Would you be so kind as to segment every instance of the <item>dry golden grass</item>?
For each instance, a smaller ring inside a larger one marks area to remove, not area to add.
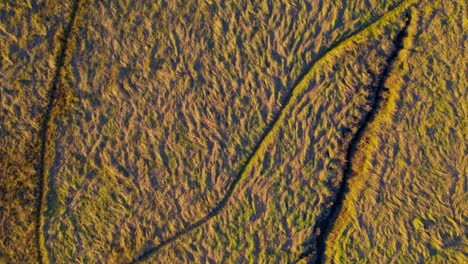
[[[301,92],[296,94],[289,105],[285,107],[284,118],[280,118],[278,125],[266,139],[257,156],[234,192],[225,210],[198,229],[168,245],[148,259],[149,263],[155,261],[183,263],[195,261],[218,263],[241,263],[245,262],[288,263],[297,259],[312,238],[314,224],[323,212],[323,207],[329,207],[341,178],[345,149],[350,139],[350,135],[355,132],[357,123],[361,118],[368,103],[367,99],[371,85],[392,48],[390,35],[382,39],[385,29],[399,27],[394,24],[387,27],[376,28],[364,38],[339,48],[317,63],[300,85]]]
[[[315,239],[314,224],[327,214],[341,180],[347,146],[368,106],[372,87],[393,48],[392,40],[403,25],[403,15],[416,0],[404,1],[361,0],[357,1],[230,1],[214,0],[102,1],[82,0],[58,72],[58,94],[52,109],[46,135],[41,138],[44,115],[62,44],[59,40],[69,20],[73,4],[45,1],[42,8],[35,8],[36,2],[22,5],[0,3],[0,102],[0,262],[37,262],[38,240],[46,263],[127,263],[144,254],[144,261],[158,263],[201,262],[288,262],[296,260]],[[402,255],[411,251],[411,260],[429,259],[426,254],[451,247],[439,259],[462,258],[466,251],[465,224],[466,170],[466,119],[466,105],[464,50],[466,43],[466,5],[440,6],[421,4],[407,40],[397,70],[391,71],[389,101],[367,132],[368,143],[362,142],[359,165],[351,182],[344,209],[328,242],[327,257],[339,262],[363,259],[373,262],[380,259],[406,261]],[[43,225],[37,230],[38,191],[41,164],[44,169]],[[46,143],[45,162],[39,163],[41,140]],[[353,238],[357,234],[371,234],[372,241]],[[402,244],[396,234],[413,239]],[[446,182],[453,182],[445,192],[442,188]],[[424,246],[413,244],[418,240],[425,241]],[[389,179],[381,188],[379,180]],[[401,209],[411,199],[411,206]],[[393,202],[381,205],[386,198]],[[439,43],[433,37],[446,39]],[[453,190],[453,195],[440,195]],[[444,29],[448,24],[454,31]]]
[[[48,100],[48,94],[55,70],[56,57],[59,52],[61,45],[60,37],[67,20],[70,6],[66,0],[62,3],[47,1],[35,4],[27,3],[30,1],[1,1],[0,6],[0,157],[0,263],[34,263],[37,259],[36,219],[39,179],[37,174],[40,140],[39,136],[44,113]]]
[[[346,199],[343,211],[328,241],[327,259],[332,263],[468,263],[468,241],[466,236],[467,216],[467,180],[468,170],[467,127],[468,101],[466,88],[467,72],[466,36],[467,28],[467,5],[461,1],[441,1],[436,3],[423,2],[413,10],[413,21],[405,52],[386,84],[390,91],[387,95],[388,101],[378,119],[368,131],[368,143],[361,144],[360,163],[350,183],[350,192]]]
[[[56,127],[50,148],[55,150],[50,172],[51,187],[46,218],[50,220],[46,230],[47,247],[53,260],[60,262],[69,259],[112,261],[130,259],[141,253],[143,249],[156,245],[205,215],[217,205],[233,178],[237,177],[241,166],[280,106],[280,102],[309,62],[315,59],[319,53],[354,30],[358,23],[367,24],[389,8],[376,5],[374,10],[369,11],[364,4],[342,7],[320,2],[311,6],[241,4],[245,6],[182,2],[181,3],[140,5],[137,1],[131,5],[112,3],[107,6],[99,2],[84,3],[79,15],[72,57],[66,69],[66,81],[69,85],[69,104],[54,116]],[[341,12],[349,22],[343,24],[323,23]]]

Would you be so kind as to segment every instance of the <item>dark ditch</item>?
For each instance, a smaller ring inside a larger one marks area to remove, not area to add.
[[[62,91],[59,88],[60,76],[65,63],[65,59],[69,44],[69,41],[75,21],[76,16],[79,6],[80,0],[75,0],[71,11],[69,21],[64,30],[62,40],[62,46],[56,59],[56,67],[49,92],[48,102],[44,114],[39,135],[40,141],[39,161],[36,167],[37,176],[39,180],[37,192],[36,213],[36,238],[38,259],[38,263],[42,263],[47,262],[43,259],[47,256],[43,254],[45,250],[45,237],[43,227],[44,223],[43,212],[45,208],[45,193],[44,189],[45,185],[48,180],[46,176],[46,167],[45,165],[47,157],[47,143],[49,139],[49,124],[51,119],[52,111],[57,102]]]
[[[134,263],[146,260],[152,255],[156,253],[161,249],[182,236],[201,226],[214,217],[219,214],[226,205],[229,199],[232,195],[237,185],[242,178],[242,176],[253,159],[257,154],[264,140],[267,136],[277,124],[280,117],[285,108],[285,106],[291,103],[291,98],[294,90],[299,83],[305,78],[307,74],[314,66],[316,62],[348,39],[359,34],[371,25],[381,19],[381,17],[379,17],[339,40],[331,46],[318,55],[316,59],[311,62],[292,87],[293,87],[283,99],[281,109],[277,112],[272,120],[266,128],[259,140],[245,161],[241,166],[239,172],[229,185],[226,191],[226,193],[216,206],[209,211],[204,217],[194,222],[153,247],[148,248],[130,262]],[[402,48],[400,48],[386,60],[388,65],[396,58],[398,51]],[[387,69],[385,69],[381,76],[387,75],[390,69],[387,65]],[[371,119],[370,115],[367,119]],[[379,82],[379,86],[382,86]],[[399,7],[398,5],[395,9]]]
[[[353,157],[358,151],[357,147],[363,137],[368,126],[375,118],[382,105],[383,97],[383,93],[386,89],[384,86],[387,79],[400,52],[404,47],[404,40],[408,34],[407,30],[411,20],[409,12],[406,16],[405,26],[397,35],[393,41],[395,48],[386,60],[385,67],[377,79],[376,85],[371,89],[375,91],[371,100],[371,109],[367,112],[359,123],[358,129],[351,139],[346,152],[346,160],[343,172],[343,178],[336,195],[335,200],[329,210],[329,214],[317,222],[314,228],[314,234],[318,234],[314,244],[313,242],[309,249],[299,256],[298,261],[307,258],[311,258],[310,262],[320,264],[324,262],[324,255],[326,248],[326,241],[342,209],[344,199],[346,194],[349,190],[348,181],[352,174],[352,163]]]

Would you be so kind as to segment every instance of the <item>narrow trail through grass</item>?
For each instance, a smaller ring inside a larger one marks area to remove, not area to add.
[[[42,264],[47,262],[47,251],[45,246],[44,221],[44,217],[43,213],[46,209],[46,200],[45,185],[48,181],[46,162],[47,156],[47,143],[49,139],[49,125],[52,115],[52,111],[56,103],[59,96],[58,87],[63,66],[64,67],[67,50],[69,45],[69,41],[79,6],[81,0],[74,0],[68,23],[64,30],[62,41],[62,46],[56,59],[56,67],[49,91],[48,102],[44,113],[39,136],[40,138],[40,144],[39,161],[37,167],[37,176],[39,180],[37,192],[36,213],[36,238],[38,259],[38,263]]]
[[[371,99],[371,107],[359,123],[358,128],[356,132],[351,139],[346,152],[346,158],[342,181],[336,194],[335,200],[329,211],[328,215],[318,222],[314,228],[314,234],[319,234],[316,240],[316,249],[312,247],[301,255],[298,260],[300,260],[310,256],[315,253],[315,263],[320,264],[324,262],[326,247],[326,242],[329,235],[338,216],[341,212],[346,193],[349,191],[348,181],[352,174],[352,163],[354,155],[358,152],[357,146],[358,146],[370,123],[374,120],[382,106],[383,92],[386,88],[384,87],[387,79],[400,52],[404,47],[403,43],[408,34],[407,30],[411,21],[411,15],[408,13],[406,18],[405,25],[402,30],[398,33],[393,42],[395,46],[392,52],[386,60],[385,67],[378,77],[375,87],[373,87],[374,93]]]
[[[298,79],[292,87],[293,87],[284,97],[281,107],[263,133],[258,142],[254,147],[252,151],[240,168],[239,172],[228,187],[224,196],[214,208],[202,218],[187,226],[161,242],[157,246],[147,249],[134,259],[131,263],[134,263],[146,260],[152,255],[156,253],[161,249],[182,236],[201,226],[208,221],[219,214],[224,207],[226,207],[228,201],[232,195],[238,184],[248,171],[253,161],[257,159],[265,145],[274,134],[278,131],[280,122],[285,119],[285,113],[292,109],[292,102],[296,101],[301,93],[308,88],[307,82],[311,79],[310,74],[315,65],[329,54],[337,49],[346,45],[352,41],[360,38],[364,34],[368,33],[375,27],[391,21],[392,16],[396,15],[401,13],[417,1],[411,0],[409,1],[404,1],[400,4],[382,16],[375,19],[339,40],[322,52],[309,64],[304,73],[300,75]]]

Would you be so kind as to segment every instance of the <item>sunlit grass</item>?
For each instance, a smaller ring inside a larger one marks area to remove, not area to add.
[[[330,262],[353,263],[360,261],[370,262],[437,263],[463,263],[467,261],[466,216],[466,176],[467,169],[466,150],[467,126],[465,121],[467,100],[465,91],[466,65],[462,50],[464,30],[461,23],[467,6],[459,1],[453,1],[442,4],[426,4],[412,10],[414,23],[410,29],[410,36],[405,44],[406,50],[401,57],[386,85],[389,89],[387,95],[388,101],[379,117],[366,134],[369,140],[361,145],[361,152],[357,160],[362,165],[357,168],[349,186],[350,190],[342,213],[328,242],[327,256]]]
[[[139,1],[83,1],[73,28],[59,80],[58,95],[51,113],[50,128],[46,139],[47,149],[43,239],[43,253],[54,263],[125,263],[174,236],[215,209],[233,182],[239,181],[226,205],[205,223],[171,242],[146,261],[162,263],[193,262],[285,263],[293,261],[311,245],[317,236],[313,229],[318,219],[325,216],[333,201],[342,176],[346,149],[359,121],[369,108],[369,93],[393,46],[391,41],[402,26],[404,13],[411,9],[414,22],[387,83],[386,101],[361,141],[344,207],[327,242],[327,259],[336,263],[364,260],[371,263],[400,262],[466,262],[466,153],[467,124],[466,71],[466,5],[459,1],[324,1],[219,1],[215,0]],[[71,4],[52,1],[10,1],[0,5],[0,263],[33,263],[37,261],[37,238],[36,221],[40,132],[65,27],[70,15]],[[294,88],[290,101],[284,100]]]

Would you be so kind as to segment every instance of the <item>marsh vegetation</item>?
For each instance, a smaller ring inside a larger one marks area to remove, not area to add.
[[[269,1],[178,0],[138,1],[59,1],[46,0],[0,3],[0,262],[11,263],[195,263],[282,263],[286,262],[379,263],[467,263],[467,126],[468,106],[466,86],[467,4],[463,1],[375,1]]]

